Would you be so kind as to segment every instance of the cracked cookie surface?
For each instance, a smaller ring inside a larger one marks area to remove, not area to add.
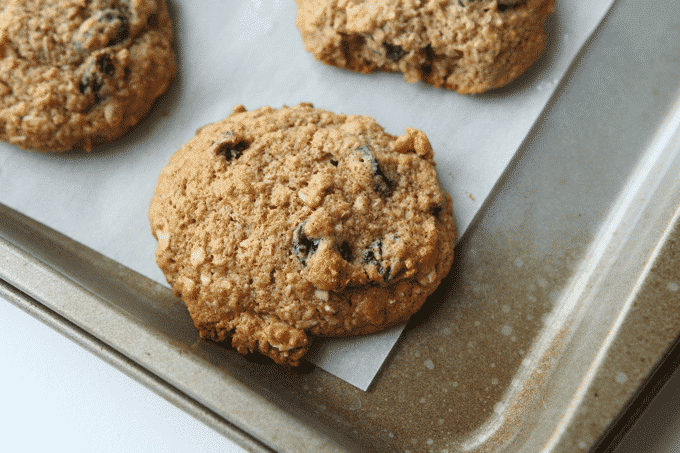
[[[424,132],[410,128],[400,137],[389,135],[371,117],[337,114],[302,104],[277,110],[267,107],[249,112],[239,105],[227,119],[205,126],[173,156],[160,176],[148,211],[152,232],[158,241],[156,260],[176,294],[182,297],[202,338],[230,342],[241,353],[258,351],[281,363],[296,365],[308,350],[312,336],[345,336],[375,332],[406,321],[424,303],[450,269],[453,257],[454,232],[451,199],[438,185],[432,149]]]
[[[478,93],[507,85],[533,64],[544,51],[546,40],[545,25],[547,16],[553,11],[554,0],[298,0],[297,22],[305,47],[317,59],[327,64],[356,71],[367,73],[377,70],[402,72],[406,81],[411,82],[422,80],[435,86],[454,90],[461,93]]]
[[[148,113],[154,100],[167,89],[177,70],[172,46],[172,25],[164,0],[6,0],[0,4],[0,138],[23,148],[58,152],[78,148],[90,150],[92,145],[116,140]]]

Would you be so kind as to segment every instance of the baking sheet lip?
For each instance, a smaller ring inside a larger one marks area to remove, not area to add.
[[[218,432],[248,451],[258,453],[277,453],[275,450],[204,405],[144,366],[82,328],[0,277],[0,296],[27,314],[40,321],[150,390],[177,407]]]
[[[611,452],[629,431],[665,385],[676,370],[680,369],[680,331],[676,337],[669,346],[659,361],[654,366],[652,370],[633,394],[624,404],[621,410],[593,444],[592,453]]]
[[[550,445],[549,451],[554,451],[574,422],[574,414],[592,398],[588,396],[588,389],[601,375],[610,370],[602,363],[616,351],[611,349],[622,336],[621,328],[632,318],[628,310],[649,290],[644,286],[654,275],[661,256],[672,244],[670,240],[675,231],[680,230],[680,189],[675,176],[680,165],[680,99],[669,110],[669,114],[645,148],[652,151],[655,158],[650,161],[642,159],[630,176],[626,185],[619,195],[620,199],[634,200],[643,207],[638,207],[627,236],[622,234],[622,240],[616,247],[612,264],[608,265],[599,279],[609,280],[608,276],[615,272],[612,267],[621,261],[626,244],[633,240],[635,229],[645,230],[654,224],[663,225],[662,231],[647,235],[657,239],[649,254],[636,258],[642,261],[641,270],[635,273],[636,278],[625,298],[625,311],[613,326],[613,331],[603,342],[604,352],[592,361],[593,371],[586,374],[581,390],[574,395],[578,400],[561,430]],[[596,451],[601,451],[600,446],[605,438],[617,439],[624,434],[617,433],[615,426],[639,400],[639,395],[647,393],[647,386],[657,386],[665,377],[656,375],[658,369],[670,366],[673,370],[680,362],[680,352],[670,353],[678,348],[680,340],[680,326],[676,325],[664,351],[654,351],[653,360],[640,384],[615,401],[616,412],[612,420],[604,426],[600,434],[591,446]],[[616,220],[618,210],[624,210],[618,221],[625,224],[630,212],[636,211],[634,202],[621,202],[617,201],[608,215]],[[602,281],[596,281],[592,288],[594,292],[584,297],[593,299],[601,289]],[[670,216],[650,216],[649,211],[654,206],[659,206],[658,212],[670,213]],[[637,180],[638,188],[629,193],[628,192]],[[592,243],[602,242],[602,237],[598,236]],[[606,239],[604,243],[611,247],[612,239]],[[671,357],[675,364],[666,365]],[[638,197],[639,192],[645,192],[645,197]],[[668,190],[668,180],[672,185],[672,190]],[[616,226],[614,235],[621,228]],[[610,447],[605,445],[605,450],[609,451]],[[662,197],[656,197],[661,191]]]
[[[622,405],[621,409],[593,443],[593,452],[599,452],[612,451],[630,429],[660,391],[676,370],[680,369],[680,330],[677,330],[674,338],[663,352],[639,385]],[[631,294],[633,304],[644,290],[643,286],[654,273],[663,252],[672,245],[669,240],[674,231],[680,228],[680,206],[679,204],[672,218],[651,255]],[[675,134],[680,135],[680,126]]]

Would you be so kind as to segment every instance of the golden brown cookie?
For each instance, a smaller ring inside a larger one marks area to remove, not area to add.
[[[280,363],[296,365],[309,348],[310,336],[343,336],[375,332],[406,321],[424,302],[451,268],[455,235],[450,197],[438,185],[432,149],[424,132],[410,128],[400,137],[391,136],[369,117],[336,114],[304,104],[275,110],[268,107],[249,112],[239,105],[228,118],[204,127],[174,155],[159,177],[149,211],[152,232],[158,241],[156,260],[176,294],[183,298],[202,338],[220,341],[230,340],[239,352],[259,351]]]
[[[553,11],[554,0],[298,0],[297,24],[306,48],[317,59],[327,64],[366,73],[376,70],[401,71],[408,82],[424,81],[438,87],[444,87],[462,93],[478,93],[504,86],[522,74],[544,51],[546,39],[545,26],[547,16]]]
[[[118,138],[147,114],[154,100],[167,89],[176,72],[174,53],[172,49],[172,26],[164,0],[6,0],[1,3],[0,30],[0,138],[23,148],[47,151],[63,151],[80,147],[90,150],[92,144],[108,142]]]

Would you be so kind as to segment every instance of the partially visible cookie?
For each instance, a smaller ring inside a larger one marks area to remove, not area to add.
[[[297,22],[305,47],[317,59],[327,64],[366,73],[376,70],[401,71],[408,82],[422,80],[437,87],[444,87],[462,93],[478,93],[506,85],[521,74],[538,59],[544,50],[546,41],[545,25],[547,16],[553,11],[554,0],[298,0]]]
[[[167,89],[176,72],[174,53],[172,49],[172,27],[165,0],[4,0],[0,20],[0,138],[23,148],[47,151],[64,151],[80,147],[90,150],[93,144],[109,142],[119,137],[146,115],[155,99]]]
[[[160,176],[148,211],[152,232],[158,241],[156,260],[176,294],[182,297],[202,338],[231,342],[240,353],[259,351],[278,362],[296,365],[309,348],[310,336],[344,336],[375,332],[406,321],[424,302],[451,268],[455,235],[451,199],[438,185],[432,149],[424,132],[409,128],[400,138],[388,134],[370,117],[337,114],[302,104],[277,110],[267,107],[249,112],[239,105],[228,118],[204,127],[174,155]]]

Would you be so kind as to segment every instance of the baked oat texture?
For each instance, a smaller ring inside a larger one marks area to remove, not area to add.
[[[327,64],[365,73],[377,70],[402,72],[407,82],[424,81],[438,87],[443,87],[465,94],[482,92],[507,85],[533,64],[544,51],[546,40],[545,25],[547,16],[553,11],[554,0],[298,0],[297,22],[305,47],[317,59]]]
[[[450,196],[439,189],[432,150],[424,132],[410,128],[400,137],[391,136],[369,117],[337,114],[302,104],[277,110],[267,107],[249,112],[239,105],[228,118],[204,127],[174,155],[160,176],[148,211],[153,235],[159,240],[155,259],[176,294],[182,297],[202,338],[230,342],[241,353],[257,351],[283,364],[297,365],[310,345],[311,336],[345,336],[375,332],[406,321],[424,302],[451,268],[455,235]]]
[[[154,100],[167,89],[177,70],[172,46],[172,27],[165,0],[6,0],[0,3],[0,138],[23,148],[47,151],[65,151],[74,148],[84,148],[89,151],[92,145],[111,141],[121,136],[147,114]]]

